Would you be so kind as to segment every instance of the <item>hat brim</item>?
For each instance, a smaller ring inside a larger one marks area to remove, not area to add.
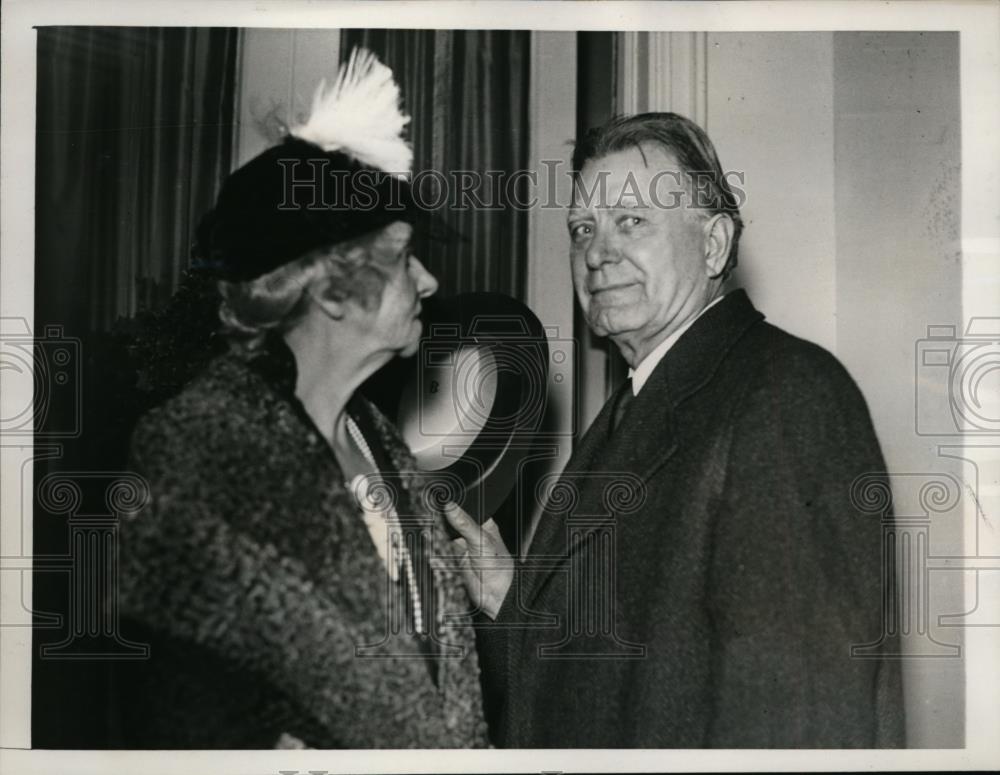
[[[409,360],[398,359],[368,382],[363,390],[394,420],[423,472],[461,490],[457,499],[482,522],[494,515],[514,487],[521,459],[527,454],[543,422],[546,408],[549,352],[544,327],[528,306],[504,294],[480,292],[424,301],[424,332],[417,355]]]

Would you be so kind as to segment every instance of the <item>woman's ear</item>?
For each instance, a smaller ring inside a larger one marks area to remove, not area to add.
[[[731,217],[725,213],[717,213],[709,218],[705,223],[705,260],[706,272],[710,279],[714,279],[722,275],[728,262],[731,249],[734,231],[734,225]]]
[[[328,297],[321,292],[311,291],[309,294],[312,304],[321,312],[331,319],[339,321],[343,319],[345,312],[345,307],[344,300]]]

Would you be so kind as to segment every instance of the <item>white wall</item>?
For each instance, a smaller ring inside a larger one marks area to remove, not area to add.
[[[315,89],[322,78],[330,82],[336,77],[339,65],[340,29],[301,29],[249,28],[241,31],[237,109],[238,118],[235,141],[234,168],[238,167],[273,144],[260,130],[260,120],[273,109],[284,122],[292,122],[307,112]]]
[[[746,227],[737,279],[772,323],[832,350],[848,367],[867,399],[894,483],[897,513],[920,515],[919,486],[942,473],[971,482],[969,466],[938,454],[943,439],[918,435],[915,428],[916,346],[930,323],[962,326],[960,229],[960,123],[958,37],[955,33],[729,33],[708,35],[708,129],[726,169],[745,170],[748,199],[743,211]],[[939,654],[904,661],[909,745],[949,747],[963,745],[964,659]],[[962,629],[939,627],[938,616],[963,612],[961,573],[931,573],[929,606],[931,635],[944,643],[962,645]],[[963,533],[960,507],[931,520],[931,554],[960,553]],[[920,389],[948,393],[943,374],[921,375]]]
[[[935,391],[943,400],[948,395],[944,369],[926,369],[916,362],[916,343],[926,336],[928,324],[952,324],[963,333],[961,300],[959,51],[957,33],[834,33],[835,98],[837,353],[864,388],[890,469],[895,475],[897,513],[919,514],[919,487],[945,473],[972,484],[968,467],[939,454],[942,437],[918,435],[915,420],[916,390]],[[908,716],[908,737],[918,745],[940,747],[962,744],[964,729],[964,659],[928,656],[904,662]],[[963,644],[963,629],[939,627],[936,616],[963,612],[962,573],[940,572],[929,574],[930,634],[942,643]],[[931,515],[930,552],[937,555],[961,553],[963,526],[960,509]]]
[[[708,39],[708,103],[707,128],[726,171],[733,170],[745,173],[746,204],[742,209],[745,226],[740,248],[740,265],[734,278],[773,324],[834,350],[836,337],[833,105],[833,33],[751,34],[709,34]]]

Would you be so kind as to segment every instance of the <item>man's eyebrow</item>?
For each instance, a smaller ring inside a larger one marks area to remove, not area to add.
[[[579,207],[572,207],[567,210],[567,220],[571,220],[575,218],[588,217],[592,211],[597,210],[608,212],[620,211],[645,210],[651,209],[651,205],[646,199],[641,196],[626,195],[621,197],[617,202],[606,204],[598,204],[592,207],[585,208]]]
[[[651,209],[650,204],[641,198],[626,200],[611,204],[595,206],[594,210],[613,213],[619,211],[624,211],[647,210]],[[574,218],[585,217],[589,215],[590,210],[570,210],[567,216],[567,220],[571,220]]]

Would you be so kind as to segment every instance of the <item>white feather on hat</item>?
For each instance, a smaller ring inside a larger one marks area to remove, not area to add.
[[[400,111],[400,92],[389,67],[379,61],[373,53],[363,48],[355,48],[346,64],[341,67],[335,83],[328,90],[324,78],[314,93],[310,116],[305,122],[290,129],[291,135],[315,144],[327,152],[340,151],[354,158],[363,164],[402,177],[409,175],[412,167],[412,149],[402,138],[402,130],[411,118]]]

